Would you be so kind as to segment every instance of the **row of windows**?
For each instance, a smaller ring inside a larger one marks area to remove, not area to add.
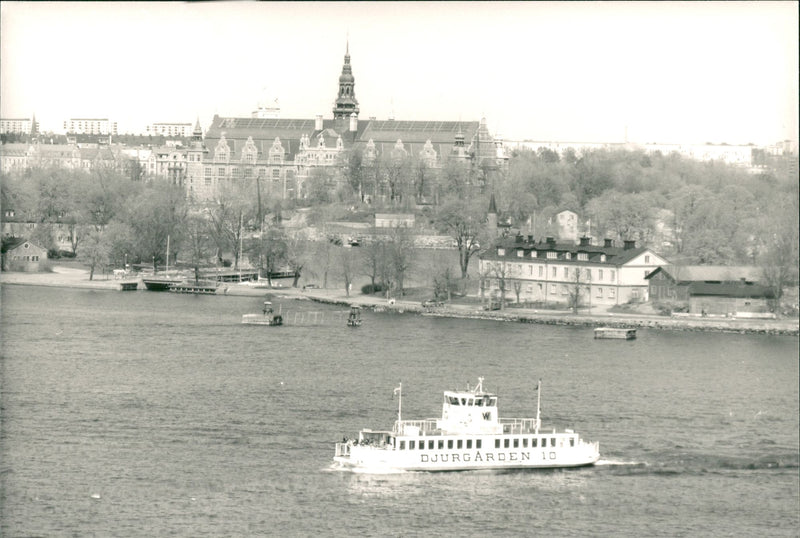
[[[597,269],[593,271],[591,268],[567,267],[551,266],[549,272],[550,278],[558,278],[560,268],[563,279],[570,279],[575,278],[576,272],[581,271],[580,277],[586,282],[593,281],[593,276],[597,277],[596,282],[602,282],[608,275],[608,281],[613,283],[616,278],[616,270],[611,270]],[[528,267],[528,276],[533,277],[546,278],[546,266],[535,264],[507,264],[509,276],[516,274],[523,275],[525,265]],[[500,266],[494,266],[498,273],[502,272]]]
[[[398,450],[422,450],[469,449],[473,448],[478,449],[482,449],[482,439],[455,439],[457,440],[449,439],[446,441],[443,439],[416,439],[407,441],[403,440],[399,442]],[[536,448],[540,446],[543,448],[548,446],[548,438],[530,437],[523,437],[519,438],[513,438],[495,439],[494,449],[507,448]],[[556,447],[557,443],[557,438],[553,437],[549,439],[549,447]],[[575,439],[571,437],[569,440],[569,445],[574,446]]]

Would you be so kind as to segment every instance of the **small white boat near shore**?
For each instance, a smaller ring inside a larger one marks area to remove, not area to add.
[[[401,415],[402,407],[402,384],[394,391],[400,395],[398,406],[398,418],[391,430],[362,429],[356,439],[345,439],[335,445],[334,462],[344,468],[373,472],[416,471],[447,471],[578,467],[593,465],[599,460],[599,443],[583,441],[577,433],[570,429],[546,431],[541,429],[539,395],[541,383],[537,386],[537,412],[535,418],[499,418],[496,395],[483,389],[483,378],[479,378],[478,386],[464,391],[444,391],[441,417],[418,420],[403,420]]]

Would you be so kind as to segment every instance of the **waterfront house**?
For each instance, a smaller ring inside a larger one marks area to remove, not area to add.
[[[479,257],[479,267],[484,293],[525,302],[553,304],[568,304],[572,295],[578,295],[578,302],[581,306],[614,305],[630,302],[643,302],[648,300],[648,283],[646,276],[662,265],[669,265],[668,261],[647,247],[636,247],[634,240],[624,241],[622,248],[607,238],[602,246],[592,245],[589,237],[582,237],[577,245],[573,242],[559,243],[553,238],[537,241],[531,236],[518,235],[514,237],[501,237]]]
[[[32,272],[37,272],[43,269],[48,258],[47,250],[23,238],[3,238],[2,243],[2,270],[7,271]]]
[[[740,312],[769,312],[769,302],[774,296],[771,289],[763,283],[762,268],[750,266],[683,266],[667,265],[654,270],[647,278],[649,285],[649,295],[651,300],[668,300],[688,303],[690,313],[716,315]]]

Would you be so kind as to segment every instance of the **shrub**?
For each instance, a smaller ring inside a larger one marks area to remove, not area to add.
[[[385,289],[384,285],[381,283],[376,283],[375,285],[369,284],[364,285],[361,289],[362,294],[370,295],[381,292]]]

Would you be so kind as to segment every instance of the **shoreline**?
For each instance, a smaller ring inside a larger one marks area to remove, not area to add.
[[[575,314],[570,312],[512,308],[500,311],[484,311],[477,305],[466,305],[452,304],[430,309],[423,308],[419,302],[399,300],[391,302],[380,296],[348,295],[342,290],[313,288],[304,290],[290,287],[260,287],[244,284],[221,284],[216,294],[222,296],[260,296],[271,295],[278,299],[299,300],[311,300],[319,303],[349,307],[356,306],[377,312],[408,313],[432,317],[583,327],[607,327],[629,329],[640,328],[679,331],[720,332],[738,334],[759,334],[789,336],[800,336],[798,319],[765,320],[718,318],[675,318],[655,315],[594,312]],[[12,273],[4,272],[0,274],[0,285],[38,286],[120,291],[122,283],[139,282],[139,291],[145,291],[140,278],[116,280],[111,278],[88,281],[88,271],[71,268],[58,268],[52,273]]]

